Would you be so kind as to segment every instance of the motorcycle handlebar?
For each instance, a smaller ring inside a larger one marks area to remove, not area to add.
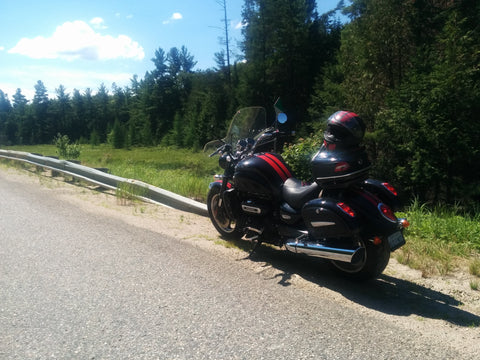
[[[231,150],[231,146],[228,144],[224,144],[211,154],[210,153],[209,157],[212,157],[219,153],[227,151],[230,152]]]
[[[218,148],[218,149],[209,155],[209,157],[212,157],[219,153],[221,148]]]

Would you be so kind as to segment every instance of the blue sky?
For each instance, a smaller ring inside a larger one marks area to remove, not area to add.
[[[224,35],[222,28],[223,11],[219,0],[136,0],[131,1],[111,0],[24,0],[0,0],[0,89],[11,97],[19,87],[29,100],[33,97],[35,85],[39,79],[45,84],[51,98],[55,97],[55,90],[61,84],[66,87],[67,92],[72,93],[74,88],[83,91],[88,87],[95,92],[102,82],[110,89],[113,82],[122,87],[129,85],[134,73],[143,79],[145,72],[153,70],[154,51],[161,47],[166,53],[171,48],[185,46],[197,62],[196,70],[215,67],[214,54],[223,49],[219,39]],[[227,7],[231,44],[235,52],[235,43],[241,38],[241,12],[244,0],[227,0]],[[338,0],[317,0],[318,10],[320,14],[335,8]]]

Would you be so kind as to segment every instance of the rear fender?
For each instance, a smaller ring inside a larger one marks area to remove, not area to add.
[[[345,198],[345,202],[347,203],[358,213],[364,228],[367,233],[378,235],[389,235],[399,230],[399,223],[392,209],[376,195],[369,192],[364,189],[350,190]]]
[[[391,185],[386,182],[373,179],[366,179],[362,185],[362,188],[373,194],[379,198],[383,202],[389,206],[393,211],[400,211],[401,203],[396,190],[391,187]]]

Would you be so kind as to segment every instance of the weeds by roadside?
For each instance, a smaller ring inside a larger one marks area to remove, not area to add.
[[[129,179],[139,180],[147,183],[199,201],[205,201],[208,187],[218,169],[218,158],[209,158],[203,153],[182,149],[159,147],[137,148],[133,150],[115,149],[107,145],[83,146],[79,158],[83,165],[95,168],[108,168],[111,173]],[[8,147],[12,150],[23,151],[42,154],[48,156],[56,154],[57,150],[56,145],[42,145],[38,146],[22,146]]]
[[[120,205],[127,205],[135,201],[139,197],[144,197],[148,191],[144,188],[136,185],[132,183],[127,182],[125,183],[120,183],[115,192],[116,196],[117,196],[117,200]]]
[[[438,207],[430,210],[426,205],[414,201],[404,214],[409,220],[412,225],[406,231],[407,244],[394,254],[398,261],[415,269],[421,270],[425,277],[438,274],[445,275],[467,262],[467,267],[472,275],[480,277],[480,260],[476,257],[480,252],[480,215],[461,214],[457,209],[445,207]]]
[[[469,267],[470,274],[474,275],[475,276],[480,277],[480,258],[477,258],[472,261]]]

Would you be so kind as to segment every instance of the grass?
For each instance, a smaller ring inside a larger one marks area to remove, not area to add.
[[[108,168],[110,173],[125,178],[139,180],[144,182],[199,201],[206,201],[206,196],[208,185],[213,179],[213,175],[219,171],[218,164],[218,158],[210,158],[202,152],[195,152],[185,149],[178,149],[159,147],[134,148],[134,150],[114,149],[107,145],[93,146],[83,145],[79,159],[82,165],[97,168]],[[42,145],[40,146],[19,146],[11,147],[7,149],[42,154],[46,156],[57,156],[57,148],[53,145]]]
[[[480,277],[480,258],[477,258],[472,261],[469,266],[469,273],[475,276]]]
[[[430,209],[426,206],[414,201],[404,214],[412,224],[405,232],[407,244],[395,253],[398,261],[411,267],[422,271],[423,275],[427,277],[436,274],[445,275],[466,262],[470,273],[475,276],[480,277],[480,261],[478,257],[480,253],[480,214],[473,215],[460,213],[454,206],[450,208],[445,206]]]
[[[471,280],[470,282],[470,286],[472,290],[479,290],[479,281],[475,279],[476,280]]]
[[[480,212],[475,215],[464,214],[456,208],[440,207],[431,209],[415,201],[399,216],[408,218],[411,225],[405,232],[407,244],[392,254],[399,262],[421,271],[425,277],[439,274],[444,275],[450,273],[460,266],[464,266],[474,278],[471,282],[471,289],[478,289],[480,274]],[[94,147],[84,145],[79,159],[83,165],[99,168],[108,168],[111,173],[125,178],[138,180],[205,203],[208,185],[212,180],[212,175],[219,172],[217,157],[209,158],[205,154],[184,149],[160,148],[161,147],[136,148],[132,150],[114,149],[106,145]],[[42,154],[48,156],[56,155],[56,147],[52,145],[12,147],[8,149]],[[117,195],[128,199],[129,188],[120,188]]]
[[[120,184],[116,190],[116,195],[118,200],[120,204],[125,205],[135,201],[139,197],[144,197],[147,192],[145,188],[137,186],[128,182],[125,182]]]

